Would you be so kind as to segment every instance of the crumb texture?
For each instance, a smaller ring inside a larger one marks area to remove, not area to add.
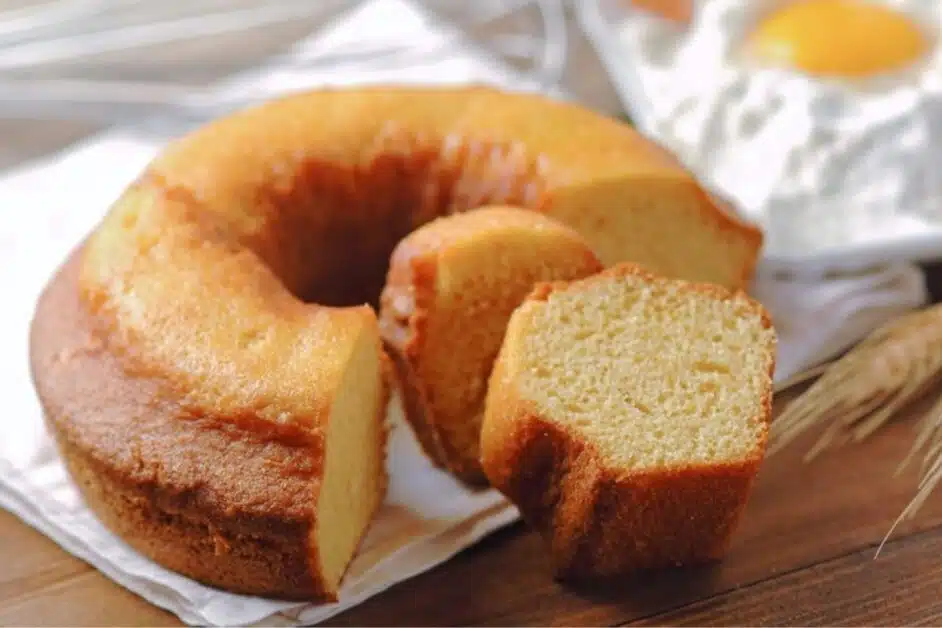
[[[540,408],[541,414],[566,425],[592,442],[612,465],[628,470],[660,465],[691,465],[743,459],[751,455],[764,440],[763,395],[768,384],[770,344],[774,335],[753,303],[744,297],[719,298],[708,291],[690,291],[684,284],[653,281],[630,275],[619,281],[588,282],[575,288],[552,292],[545,302],[531,303],[522,350],[522,394]]]

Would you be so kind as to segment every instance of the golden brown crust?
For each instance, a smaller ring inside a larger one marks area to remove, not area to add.
[[[466,474],[449,464],[455,453],[449,451],[440,433],[429,420],[431,410],[425,383],[418,375],[415,363],[420,349],[419,339],[426,334],[428,314],[434,295],[436,265],[422,254],[426,251],[410,245],[405,239],[392,255],[386,286],[381,296],[381,308],[385,313],[380,322],[385,348],[395,369],[402,396],[405,415],[425,452],[437,466],[451,471],[467,482],[474,483],[480,480],[477,474]]]
[[[695,564],[716,560],[725,553],[744,510],[764,456],[772,410],[771,384],[760,401],[762,433],[752,455],[728,464],[699,465],[640,471],[619,471],[607,466],[593,444],[556,422],[545,419],[534,405],[521,397],[514,374],[508,368],[510,331],[491,378],[481,444],[482,465],[491,484],[519,507],[523,518],[545,539],[555,574],[562,579],[617,575],[636,570]],[[583,280],[572,282],[546,282],[536,287],[527,300],[545,301],[553,291],[587,286],[614,276],[636,275],[648,281],[667,281],[636,265],[624,263]],[[764,308],[741,292],[709,284],[688,283],[688,289],[721,298],[745,299],[767,328],[772,324]],[[771,383],[775,360],[773,354],[767,375]]]
[[[726,550],[743,511],[761,462],[761,455],[734,465],[694,466],[655,473],[620,475],[605,466],[596,450],[576,436],[530,412],[520,411],[511,416],[488,416],[487,445],[482,444],[482,463],[492,485],[518,506],[524,519],[544,538],[555,574],[562,579],[615,575],[636,570],[695,564],[720,558]],[[495,404],[515,403],[495,397]]]
[[[316,558],[310,539],[322,460],[319,444],[273,438],[206,418],[181,416],[175,390],[168,393],[166,381],[133,377],[94,334],[77,292],[79,256],[77,250],[56,274],[39,300],[31,334],[31,368],[46,420],[67,466],[89,507],[104,523],[138,551],[165,566],[209,585],[241,593],[296,599],[329,601],[337,599],[312,566]]]
[[[430,324],[434,321],[449,334],[461,332],[453,322],[457,308],[467,311],[479,310],[477,322],[500,320],[508,303],[496,294],[464,292],[445,296],[437,291],[439,273],[444,273],[446,281],[467,264],[474,264],[475,272],[494,273],[501,270],[487,265],[496,264],[494,243],[511,233],[520,238],[516,245],[532,251],[532,258],[512,266],[515,275],[525,277],[540,273],[569,278],[584,277],[603,270],[603,266],[586,242],[573,230],[545,215],[504,206],[489,206],[429,223],[400,241],[392,255],[386,284],[381,297],[380,328],[387,350],[396,366],[402,388],[406,415],[425,451],[436,464],[471,486],[486,486],[487,480],[480,466],[476,448],[472,451],[461,448],[449,435],[455,424],[469,424],[480,417],[465,407],[463,412],[447,411],[441,397],[456,393],[448,387],[471,389],[472,383],[466,378],[458,382],[449,381],[445,375],[451,365],[441,363],[461,358],[454,353],[465,345],[456,339],[432,334]],[[485,358],[483,379],[485,383],[498,347]],[[477,251],[457,263],[450,256],[458,251]],[[451,350],[443,354],[435,350],[439,343],[447,343]],[[516,304],[525,294],[518,293],[512,303]]]

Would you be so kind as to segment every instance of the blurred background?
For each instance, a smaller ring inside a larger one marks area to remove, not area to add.
[[[333,0],[201,0],[0,0],[0,170],[52,153],[107,129],[119,128],[157,144],[229,111],[288,92],[322,86],[364,83],[487,83],[575,100],[605,114],[631,120],[644,133],[676,153],[702,182],[766,232],[762,272],[810,277],[865,270],[888,263],[934,263],[942,254],[942,95],[942,56],[936,40],[942,17],[938,0]]]
[[[366,68],[390,69],[422,66],[470,45],[550,89],[561,84],[579,100],[615,116],[624,111],[609,78],[574,15],[573,7],[567,1],[425,0],[410,3],[345,0],[282,0],[267,3],[254,0],[151,1],[143,0],[1,0],[0,9],[0,169],[48,153],[112,125],[142,125],[146,119],[150,128],[174,133],[183,125],[220,114],[250,100],[319,84],[326,70],[350,74]],[[297,54],[307,43],[326,35],[360,9],[393,21],[369,19],[358,45],[355,28],[351,40],[328,51]],[[280,85],[228,90],[211,88],[230,77],[254,71],[264,80],[277,74],[293,76]],[[416,16],[451,34],[445,41],[436,41],[423,30],[414,38]]]

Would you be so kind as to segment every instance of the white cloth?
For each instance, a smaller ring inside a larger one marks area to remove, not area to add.
[[[852,276],[840,276],[822,280],[765,277],[760,275],[750,292],[770,310],[779,340],[775,380],[780,382],[805,369],[833,357],[852,346],[871,330],[909,310],[922,306],[929,300],[923,272],[911,264],[897,264]]]
[[[317,606],[234,595],[208,588],[158,566],[133,551],[99,524],[85,507],[69,481],[43,423],[28,368],[28,330],[38,293],[67,252],[93,227],[113,199],[160,147],[158,142],[112,131],[41,163],[32,164],[0,178],[0,285],[4,285],[5,303],[0,312],[0,380],[6,382],[6,420],[0,427],[0,505],[130,590],[194,625],[315,624],[447,559],[489,533],[517,519],[518,512],[493,491],[470,492],[436,469],[423,457],[394,400],[389,414],[393,427],[388,465],[391,478],[389,495],[343,583],[338,604]],[[921,277],[913,267],[903,266],[856,278],[845,278],[822,284],[760,281],[754,290],[770,305],[782,336],[780,378],[849,344],[881,321],[926,299]],[[464,79],[481,80],[501,74],[468,61],[456,62],[440,58],[454,80],[461,67]],[[399,21],[379,20],[387,29],[391,23],[415,27],[421,22],[399,13]],[[427,68],[424,72],[401,79],[434,80],[436,74]],[[393,4],[408,11],[409,6],[385,0],[376,3],[388,11]]]

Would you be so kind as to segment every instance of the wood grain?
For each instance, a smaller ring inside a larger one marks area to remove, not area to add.
[[[815,626],[830,625],[859,626],[942,626],[942,529],[935,529],[890,543],[875,561],[875,548],[870,546],[809,568],[796,571],[734,591],[635,622],[630,625],[675,625],[698,626],[719,624],[748,626],[785,625]]]
[[[541,541],[521,523],[499,532],[440,567],[401,584],[327,623],[336,625],[617,625],[632,622],[714,624],[911,624],[938,618],[942,580],[942,526],[942,499],[934,497],[915,521],[902,527],[874,563],[873,550],[911,495],[916,481],[914,471],[893,478],[893,470],[910,445],[915,421],[931,398],[868,442],[835,450],[809,465],[798,459],[813,435],[767,461],[727,560],[706,568],[666,571],[580,587],[562,586],[550,579]],[[176,618],[125,591],[82,562],[63,553],[53,543],[0,510],[0,556],[9,557],[0,573],[0,625],[174,625]]]

